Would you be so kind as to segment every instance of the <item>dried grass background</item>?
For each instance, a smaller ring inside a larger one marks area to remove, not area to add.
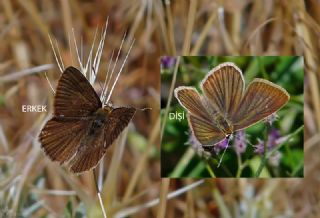
[[[320,180],[320,87],[319,64],[320,4],[317,0],[301,1],[277,0],[271,1],[232,0],[218,1],[203,0],[151,1],[146,0],[88,1],[45,1],[2,0],[0,4],[0,162],[0,213],[30,217],[60,217],[67,214],[75,215],[76,208],[86,208],[89,217],[102,217],[101,211],[97,199],[92,174],[88,173],[77,177],[50,161],[44,155],[36,138],[44,119],[50,113],[21,113],[21,104],[45,104],[52,110],[52,93],[44,76],[44,70],[54,85],[59,77],[58,69],[52,66],[55,62],[49,41],[48,34],[57,39],[64,62],[70,66],[72,61],[68,45],[68,35],[73,27],[79,43],[81,35],[84,46],[90,47],[97,26],[103,27],[108,16],[109,24],[103,61],[107,62],[111,52],[119,47],[123,33],[127,30],[127,43],[134,37],[136,41],[123,75],[112,98],[117,105],[131,105],[139,108],[152,107],[151,111],[138,113],[129,131],[124,153],[121,157],[121,162],[110,171],[110,162],[115,153],[115,143],[105,157],[105,175],[102,196],[109,216],[114,216],[119,212],[127,211],[134,206],[138,206],[137,212],[128,216],[133,217],[320,217],[320,193],[318,188]],[[304,179],[273,179],[267,180],[237,179],[226,179],[208,180],[178,197],[166,200],[168,193],[191,184],[197,180],[186,180],[160,179],[159,148],[160,144],[159,97],[160,84],[159,77],[159,56],[164,55],[182,55],[303,55],[305,62],[305,158]],[[158,197],[160,201],[150,205],[146,203]],[[128,43],[123,52],[127,51]]]

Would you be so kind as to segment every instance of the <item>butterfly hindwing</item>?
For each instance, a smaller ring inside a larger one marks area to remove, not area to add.
[[[218,128],[212,123],[207,120],[188,114],[187,115],[189,126],[193,134],[199,142],[203,145],[211,146],[219,142],[223,139],[224,139],[226,135]]]
[[[129,123],[133,117],[136,111],[136,109],[131,107],[120,107],[118,108],[113,108],[109,116],[104,130],[105,132],[105,137],[106,139],[104,147],[109,147],[113,142],[120,134]]]
[[[85,120],[76,119],[76,120],[72,119],[68,119],[63,117],[54,117],[48,121],[45,125],[40,133],[39,138],[42,147],[44,151],[49,158],[54,161],[58,161],[62,164],[63,162],[67,161],[74,155],[80,144],[85,135],[85,132],[88,126],[88,122]]]
[[[120,134],[123,130],[130,122],[136,110],[135,108],[119,107],[121,108],[112,108],[107,106],[110,112],[107,116],[106,122],[101,127],[93,129],[96,131],[92,135],[88,135],[89,133],[87,132],[87,137],[84,138],[80,145],[74,158],[69,163],[71,171],[75,173],[78,173],[89,170],[97,165],[105,153],[107,149]]]
[[[86,137],[81,143],[74,158],[70,161],[69,166],[70,164],[70,170],[75,173],[81,173],[81,172],[89,170],[95,167],[99,162],[104,155],[106,151],[106,147],[104,145],[106,139],[104,129],[102,126],[100,129],[98,129],[94,137]]]

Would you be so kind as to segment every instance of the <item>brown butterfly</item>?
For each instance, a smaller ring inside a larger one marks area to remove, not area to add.
[[[279,86],[267,80],[257,78],[252,81],[246,89],[243,76],[241,71],[237,66],[232,63],[226,62],[212,69],[203,80],[200,85],[203,95],[200,95],[197,90],[193,87],[182,86],[175,89],[175,96],[179,102],[187,111],[188,123],[193,135],[204,146],[212,146],[225,138],[229,138],[230,135],[236,131],[246,128],[267,117],[283,107],[288,101],[290,97],[286,90]]]
[[[82,73],[74,67],[70,66],[64,71],[59,80],[54,100],[54,112],[53,116],[46,124],[43,128],[39,136],[40,141],[45,153],[51,160],[60,162],[60,164],[67,162],[72,172],[79,173],[89,170],[95,167],[104,155],[107,149],[119,135],[129,123],[135,114],[136,109],[131,107],[122,107],[114,108],[111,106],[103,106],[96,92]]]

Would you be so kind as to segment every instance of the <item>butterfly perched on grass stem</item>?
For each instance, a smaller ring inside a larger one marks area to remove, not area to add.
[[[67,162],[72,172],[79,173],[89,170],[95,167],[104,155],[107,149],[119,135],[129,123],[135,114],[136,109],[131,107],[121,107],[115,108],[111,106],[103,106],[98,96],[92,86],[81,72],[72,66],[66,69],[60,77],[54,99],[54,112],[53,116],[45,125],[41,131],[39,137],[40,142],[43,149],[46,154],[51,160],[60,162],[60,164]]]
[[[194,87],[181,86],[176,88],[174,93],[179,102],[187,111],[188,122],[192,133],[199,142],[204,146],[212,146],[226,138],[236,131],[246,128],[269,116],[284,106],[288,101],[290,97],[286,90],[279,86],[267,80],[257,78],[252,81],[245,90],[244,78],[241,71],[237,66],[230,62],[226,62],[212,69],[202,81],[200,85],[203,95],[200,95]]]

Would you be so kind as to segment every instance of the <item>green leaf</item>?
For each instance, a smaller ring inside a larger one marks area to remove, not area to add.
[[[251,168],[253,172],[257,172],[258,169],[260,164],[261,160],[262,157],[259,157],[257,156],[255,157],[249,161],[249,165]],[[270,176],[269,171],[265,168],[267,167],[264,167],[261,172],[259,176],[259,178],[270,178]]]
[[[282,160],[283,164],[287,166],[291,169],[293,170],[298,164],[299,166],[299,162],[304,159],[304,155],[302,150],[294,149],[294,150],[292,149]]]
[[[73,206],[71,201],[69,200],[67,204],[65,209],[64,210],[64,217],[67,218],[72,218],[73,216]]]

